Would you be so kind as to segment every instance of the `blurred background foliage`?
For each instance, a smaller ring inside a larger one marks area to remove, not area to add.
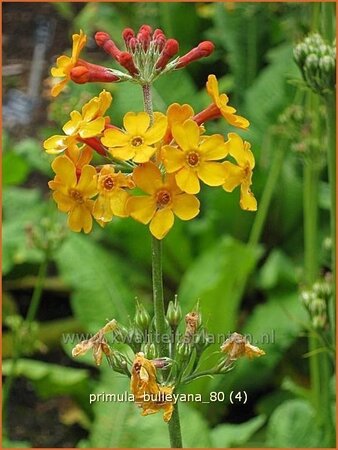
[[[89,357],[75,362],[70,355],[73,342],[66,342],[68,334],[98,331],[109,317],[124,322],[133,317],[136,295],[152,311],[149,229],[131,220],[115,218],[103,231],[97,225],[89,237],[65,230],[65,218],[51,201],[47,183],[51,177],[50,158],[42,149],[42,141],[50,135],[58,134],[69,113],[105,88],[113,93],[112,122],[119,125],[125,111],[143,109],[141,93],[137,86],[126,84],[108,85],[88,84],[84,86],[70,84],[66,92],[51,102],[49,71],[57,56],[70,50],[71,34],[82,28],[89,38],[85,53],[88,60],[114,67],[114,63],[96,47],[93,36],[96,31],[106,31],[121,45],[121,30],[127,26],[136,29],[144,23],[163,28],[166,35],[180,40],[180,55],[204,39],[212,40],[217,48],[212,56],[181,71],[160,78],[155,84],[154,108],[164,112],[170,102],[190,103],[197,112],[209,103],[204,87],[208,73],[213,73],[219,78],[221,91],[229,93],[231,104],[252,123],[244,137],[251,142],[256,159],[252,191],[260,202],[275,152],[283,150],[283,164],[259,242],[247,245],[255,215],[239,209],[239,192],[230,194],[205,188],[201,194],[201,215],[188,224],[178,221],[164,242],[164,269],[166,301],[172,300],[177,292],[183,309],[186,313],[199,298],[204,319],[211,332],[238,331],[251,334],[268,355],[254,362],[240,361],[236,369],[223,377],[201,379],[186,388],[186,392],[200,392],[206,399],[211,391],[225,391],[224,402],[204,404],[182,404],[181,411],[185,447],[315,447],[321,445],[321,432],[312,424],[313,412],[308,401],[310,395],[306,335],[306,314],[299,300],[298,292],[303,270],[303,244],[302,163],[300,155],[292,148],[292,131],[286,122],[282,131],[283,141],[275,134],[280,117],[295,100],[300,73],[292,58],[292,45],[310,30],[313,4],[288,3],[28,3],[3,5],[4,99],[5,105],[14,89],[26,93],[38,19],[49,22],[50,29],[38,101],[31,107],[29,123],[21,124],[14,118],[3,131],[3,333],[4,376],[10,373],[15,350],[15,340],[21,331],[24,356],[17,361],[6,420],[6,447],[167,447],[166,426],[159,415],[142,418],[134,404],[98,402],[89,406],[89,393],[128,391],[128,381],[104,365],[98,370]],[[29,332],[22,329],[22,318],[26,316],[37,279],[37,274],[46,254],[46,242],[55,246],[49,256],[47,274],[37,318]],[[328,205],[328,184],[324,175],[320,185],[321,208],[319,222],[321,268],[327,267]],[[248,395],[247,405],[230,405],[229,392],[245,390]],[[208,124],[208,131],[226,134],[231,129],[222,121]]]

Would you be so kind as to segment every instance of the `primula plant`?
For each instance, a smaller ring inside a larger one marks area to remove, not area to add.
[[[142,416],[162,411],[164,421],[169,423],[171,447],[182,447],[178,405],[173,396],[184,385],[202,376],[223,374],[230,370],[238,358],[260,356],[265,353],[238,333],[231,334],[220,347],[215,360],[207,370],[200,370],[201,355],[211,344],[198,304],[185,317],[185,328],[180,332],[182,312],[177,298],[169,303],[166,310],[163,295],[161,241],[174,225],[175,218],[186,221],[194,219],[200,213],[200,202],[197,197],[204,184],[223,190],[225,194],[240,188],[240,208],[254,212],[257,208],[256,199],[251,191],[252,177],[255,161],[249,143],[235,132],[236,128],[246,131],[250,122],[237,114],[225,93],[220,93],[215,75],[209,75],[205,86],[211,102],[204,110],[196,113],[190,105],[173,103],[164,111],[153,111],[152,98],[152,84],[158,77],[183,68],[194,61],[210,55],[215,47],[210,41],[204,41],[183,56],[177,56],[180,44],[174,39],[167,39],[162,30],[143,25],[136,34],[129,27],[122,32],[126,50],[121,51],[104,31],[95,34],[96,43],[121,66],[121,71],[90,63],[79,57],[87,38],[83,32],[73,35],[72,56],[61,55],[50,73],[58,79],[52,89],[52,96],[58,96],[70,81],[80,84],[92,82],[128,82],[138,84],[142,90],[144,101],[144,111],[127,111],[123,118],[123,128],[118,127],[106,113],[112,102],[112,95],[105,89],[83,106],[81,111],[71,111],[69,120],[63,127],[63,134],[52,136],[43,143],[47,153],[57,155],[51,165],[56,177],[48,183],[59,210],[68,215],[68,227],[75,232],[90,233],[96,221],[103,228],[116,217],[130,217],[148,226],[152,237],[152,263],[154,318],[152,319],[141,303],[137,303],[134,323],[128,328],[113,319],[88,340],[80,342],[73,350],[73,356],[79,356],[92,349],[96,364],[100,366],[104,354],[112,370],[130,377],[130,388],[136,404],[142,409]],[[222,117],[233,129],[226,138],[220,134],[208,135],[205,126],[207,122]],[[114,345],[122,342],[129,345],[132,352],[123,352]],[[98,164],[91,163],[95,152]]]

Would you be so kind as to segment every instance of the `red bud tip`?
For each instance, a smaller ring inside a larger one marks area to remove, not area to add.
[[[214,50],[214,44],[210,41],[204,41],[200,43],[197,48],[200,50],[202,56],[205,57],[209,56]]]
[[[135,37],[134,31],[130,28],[125,28],[122,33],[122,36],[127,46],[129,43],[130,39]]]
[[[177,53],[179,49],[179,45],[177,41],[174,39],[168,39],[165,44],[161,54],[156,64],[156,69],[164,69],[170,59]]]
[[[127,52],[122,52],[120,55],[119,61],[120,65],[127,69],[130,74],[133,75],[138,74],[138,70],[135,65],[131,54]]]
[[[95,39],[98,46],[102,47],[105,52],[110,55],[116,60],[119,62],[119,57],[121,53],[121,52],[111,39],[109,34],[104,32],[97,32],[95,35]]]
[[[152,34],[152,28],[148,25],[142,25],[139,30],[140,34],[141,33],[145,32],[150,35]]]
[[[153,34],[153,39],[155,40],[158,38],[156,37],[163,36],[165,39],[165,35],[164,32],[160,29],[156,29]]]
[[[80,84],[91,82],[114,82],[119,81],[119,77],[115,75],[108,69],[104,67],[92,64],[87,63],[84,65],[78,65],[73,68],[70,73],[70,77],[75,83]]]
[[[75,83],[82,84],[88,82],[90,77],[88,68],[87,68],[83,66],[77,66],[72,69],[70,73],[71,78]]]
[[[142,46],[145,51],[149,48],[149,45],[151,40],[151,36],[149,32],[145,30],[143,30],[139,32],[137,36],[138,41],[140,42]]]
[[[134,51],[136,48],[138,41],[135,37],[132,37],[129,41],[129,46],[132,51]]]

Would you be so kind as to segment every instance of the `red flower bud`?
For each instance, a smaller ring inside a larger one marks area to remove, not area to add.
[[[156,40],[157,37],[162,36],[165,38],[165,36],[164,32],[160,29],[156,29],[153,34],[153,40]]]
[[[88,82],[114,82],[119,81],[119,78],[115,75],[108,69],[104,67],[82,61],[80,61],[77,66],[76,66],[71,70],[70,75],[71,79],[76,83],[81,84]]]
[[[129,40],[129,46],[132,51],[134,51],[135,50],[138,43],[138,42],[137,38],[133,37]]]
[[[129,45],[129,43],[130,39],[135,37],[134,31],[130,28],[125,28],[122,33],[122,36],[127,46]]]
[[[115,44],[111,39],[109,34],[104,32],[97,32],[95,35],[95,39],[98,46],[102,47],[105,52],[110,55],[116,60],[119,62],[119,57],[121,53],[121,52]]]
[[[107,156],[107,152],[103,145],[101,143],[98,138],[94,137],[90,138],[85,138],[87,139],[78,138],[79,140],[80,141],[86,144],[96,151],[99,154],[103,156]]]
[[[176,69],[184,67],[194,61],[199,59],[203,57],[209,56],[213,51],[214,49],[214,45],[212,42],[208,41],[202,41],[198,46],[194,48],[186,54],[179,58],[178,63],[176,66]]]
[[[164,47],[166,42],[166,38],[165,35],[161,29],[156,29],[153,34],[153,42],[154,40],[159,50],[162,51]]]
[[[138,70],[135,65],[131,54],[127,52],[121,52],[121,53],[119,61],[120,65],[127,69],[130,74],[133,75],[138,74]]]
[[[142,25],[139,30],[140,34],[141,33],[145,32],[150,35],[152,34],[152,28],[148,25]]]
[[[170,59],[177,53],[179,49],[179,45],[177,41],[174,39],[168,39],[165,44],[159,59],[158,60],[156,64],[156,69],[163,69],[167,64]]]
[[[205,109],[200,112],[193,117],[191,118],[199,125],[200,125],[210,120],[212,120],[221,116],[221,114],[220,110],[215,104],[211,104]]]

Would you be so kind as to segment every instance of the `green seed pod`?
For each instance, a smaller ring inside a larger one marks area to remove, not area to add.
[[[142,350],[140,350],[144,353],[145,357],[146,358],[150,360],[155,359],[157,356],[157,352],[156,347],[154,343],[146,343],[142,345]]]
[[[166,316],[168,322],[171,328],[176,329],[180,322],[182,317],[182,311],[180,306],[177,300],[177,296],[175,296],[175,302],[171,301],[169,303]]]
[[[150,317],[148,313],[142,303],[141,303],[137,300],[135,317],[134,318],[135,324],[138,326],[140,330],[144,331],[148,330],[150,322]]]

